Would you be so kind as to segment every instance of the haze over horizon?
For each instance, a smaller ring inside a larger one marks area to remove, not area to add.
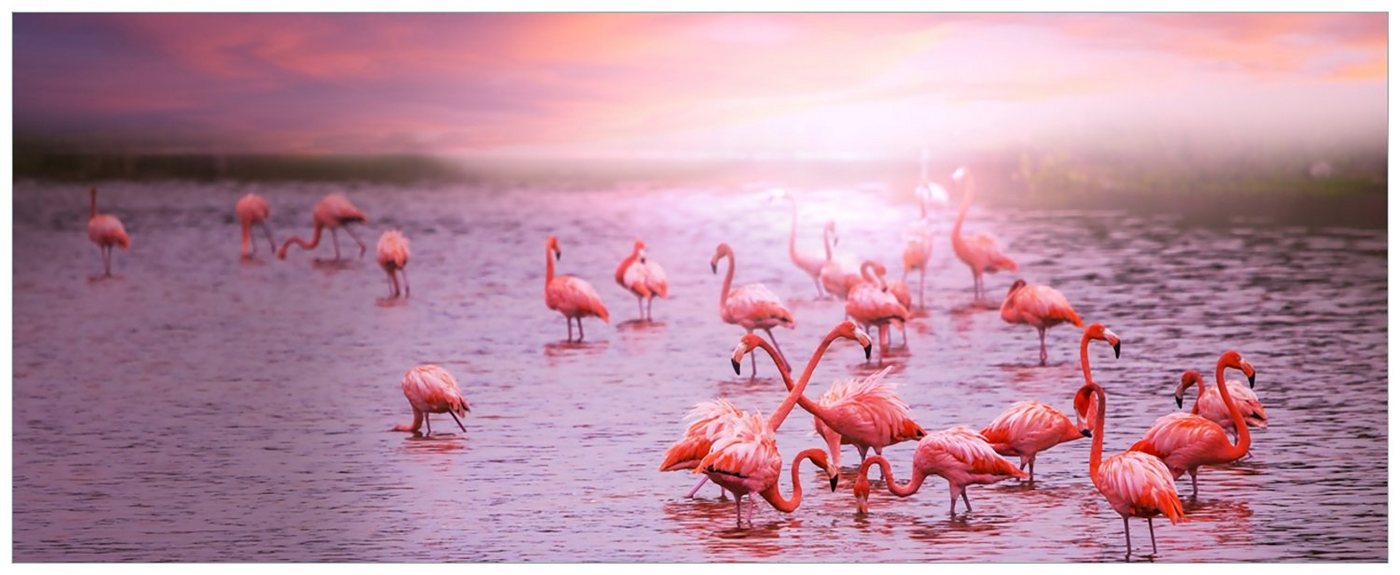
[[[1048,141],[1080,142],[1169,132],[1205,146],[1267,144],[1386,147],[1387,14],[163,14],[20,14],[14,14],[14,134],[62,142],[81,148],[152,152],[342,154],[533,155],[644,157],[799,157],[855,159],[906,157],[919,148],[971,150]]]

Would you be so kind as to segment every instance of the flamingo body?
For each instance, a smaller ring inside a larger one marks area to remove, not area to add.
[[[1087,436],[1089,432],[1072,422],[1065,414],[1050,406],[1036,401],[1023,401],[1013,404],[979,432],[996,452],[1005,456],[1017,456],[1021,459],[1020,469],[1030,466],[1030,480],[1034,482],[1034,461],[1037,454],[1061,443],[1072,441]]]
[[[822,407],[822,417],[814,417],[815,433],[827,440],[833,468],[840,468],[840,445],[853,445],[859,450],[863,463],[867,449],[873,448],[877,455],[887,446],[924,437],[926,431],[910,417],[908,404],[896,393],[896,384],[884,381],[892,366],[864,378],[852,378],[836,381],[816,402]]]
[[[414,412],[414,418],[412,424],[395,426],[394,431],[402,431],[417,432],[421,424],[427,423],[427,434],[431,436],[431,425],[427,415],[434,413],[450,413],[461,427],[460,417],[464,418],[470,410],[470,406],[453,376],[444,369],[436,365],[426,364],[412,368],[406,372],[402,381],[403,391]]]
[[[1183,373],[1181,384],[1175,394],[1180,407],[1185,388],[1194,383],[1198,390],[1198,396],[1190,413],[1199,415],[1218,424],[1229,433],[1233,433],[1233,427],[1228,410],[1217,387],[1213,385],[1207,386],[1199,372],[1193,370]],[[1237,408],[1241,413],[1248,427],[1264,429],[1268,428],[1268,415],[1257,395],[1245,384],[1237,380],[1227,380],[1226,387]]]
[[[87,227],[89,239],[98,245],[103,259],[105,276],[111,277],[111,251],[113,247],[119,247],[126,251],[130,250],[130,239],[120,219],[113,215],[97,213],[97,190],[93,187],[90,191],[90,216]]]
[[[644,319],[651,320],[651,300],[656,297],[667,298],[669,291],[668,281],[664,271],[658,263],[646,256],[644,242],[637,240],[631,254],[620,263],[615,273],[615,281],[638,298],[639,313],[642,313],[642,300],[646,300],[646,311],[643,315]]]
[[[968,511],[972,511],[965,489],[970,485],[992,484],[1010,478],[1025,478],[1026,474],[998,455],[981,435],[966,426],[957,426],[928,434],[920,440],[914,452],[911,481],[901,485],[894,480],[889,462],[883,456],[875,456],[865,460],[858,472],[855,490],[859,512],[865,512],[869,490],[868,469],[873,465],[879,465],[889,491],[899,497],[907,497],[916,493],[927,476],[938,475],[948,481],[950,496],[950,515],[955,515],[956,501],[961,495]]]
[[[269,244],[269,251],[275,253],[276,251],[275,243],[265,221],[270,217],[270,209],[265,199],[255,193],[249,193],[240,198],[235,205],[235,213],[241,229],[241,252],[244,257],[248,257],[255,253],[256,248],[251,240],[251,226],[256,225],[262,226]]]
[[[546,250],[545,302],[548,308],[559,312],[565,317],[569,330],[568,335],[571,342],[574,321],[578,323],[580,333],[579,340],[584,338],[582,319],[589,316],[597,317],[606,323],[609,321],[609,313],[596,291],[588,282],[577,277],[566,275],[555,276],[553,263],[562,256],[556,235],[547,237]]]
[[[1023,280],[1018,279],[1013,283],[1001,307],[1001,317],[1005,322],[1013,324],[1025,324],[1035,328],[1039,332],[1041,349],[1040,354],[1040,364],[1045,365],[1047,358],[1045,343],[1045,330],[1066,322],[1082,328],[1082,321],[1063,294],[1049,286],[1028,284]]]
[[[315,249],[319,244],[324,229],[331,230],[333,237],[332,244],[335,250],[336,260],[340,259],[337,230],[344,229],[360,247],[360,256],[364,254],[367,248],[347,225],[353,223],[367,223],[367,216],[357,208],[342,194],[332,193],[322,198],[313,209],[313,236],[309,242],[297,237],[293,237],[284,242],[278,252],[278,259],[285,259],[290,246],[295,244],[305,250]]]
[[[404,294],[408,293],[408,285],[406,275],[406,266],[411,254],[408,240],[399,230],[388,230],[381,235],[377,245],[377,262],[389,277],[391,284],[391,297],[397,297],[400,293],[398,277],[402,273],[404,280]]]
[[[988,273],[994,273],[1005,270],[1015,272],[1018,268],[1017,263],[1002,253],[995,239],[986,233],[962,234],[962,227],[971,204],[974,188],[971,175],[961,168],[954,175],[955,182],[964,182],[965,189],[961,208],[952,228],[951,235],[953,251],[958,258],[967,265],[974,277],[975,297],[980,300],[984,293],[981,276]]]

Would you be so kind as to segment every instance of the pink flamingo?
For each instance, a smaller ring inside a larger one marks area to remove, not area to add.
[[[969,266],[974,278],[975,299],[981,301],[985,293],[982,277],[983,273],[993,273],[1003,270],[1015,271],[1019,268],[1014,261],[1002,254],[994,238],[987,234],[981,233],[965,236],[960,232],[972,200],[974,188],[971,175],[964,168],[960,168],[953,174],[954,182],[961,182],[965,180],[962,204],[951,233],[953,250],[958,258]]]
[[[899,321],[902,325],[909,320],[909,311],[905,306],[901,305],[897,297],[887,289],[882,278],[873,273],[877,268],[884,269],[881,265],[872,261],[865,261],[861,267],[861,274],[865,281],[853,285],[846,296],[846,314],[862,326],[878,326],[881,354],[882,358],[887,354],[889,343],[889,323]]]
[[[1233,436],[1234,431],[1228,411],[1216,387],[1206,385],[1200,372],[1192,369],[1184,372],[1174,394],[1178,407],[1183,407],[1184,391],[1194,383],[1198,389],[1198,396],[1190,412],[1215,422]],[[1248,427],[1268,429],[1268,416],[1257,395],[1245,384],[1237,380],[1229,380],[1225,383],[1230,396],[1241,413]]]
[[[622,261],[615,272],[615,279],[618,284],[638,297],[639,316],[648,321],[652,320],[651,307],[653,298],[658,296],[664,298],[668,296],[668,282],[664,271],[657,262],[648,259],[645,251],[646,245],[642,240],[637,239],[631,254]],[[643,314],[642,301],[646,298],[646,310]]]
[[[928,152],[926,148],[922,153],[920,182],[914,192],[919,202],[920,218],[908,227],[905,234],[906,244],[902,254],[904,280],[907,281],[908,274],[915,269],[919,270],[920,290],[919,308],[924,309],[925,276],[932,253],[933,236],[927,206],[930,201],[943,205],[948,202],[948,194],[942,187],[928,179]],[[911,309],[907,301],[902,304]]]
[[[276,245],[267,222],[270,212],[267,202],[259,195],[252,193],[248,193],[238,200],[235,206],[235,212],[241,227],[241,253],[244,258],[248,258],[255,254],[256,249],[251,240],[251,227],[255,224],[259,225],[264,232],[269,243],[269,252],[276,253]]]
[[[829,294],[839,299],[846,300],[849,290],[861,281],[861,276],[857,273],[848,272],[845,264],[833,256],[833,249],[840,239],[837,235],[834,221],[828,221],[826,225],[829,234],[824,234],[827,250],[827,258],[820,269],[819,278],[822,288]]]
[[[426,424],[428,437],[432,434],[429,413],[448,413],[465,433],[466,430],[458,416],[464,418],[470,410],[470,405],[462,394],[457,382],[451,374],[437,365],[425,364],[414,367],[406,372],[402,381],[402,388],[413,410],[414,416],[411,424],[395,426],[392,431],[412,432],[416,434],[421,424]]]
[[[729,263],[721,291],[720,308],[721,318],[727,323],[741,326],[750,334],[756,329],[763,329],[778,348],[781,359],[781,349],[771,331],[773,327],[782,326],[790,329],[795,328],[795,320],[780,298],[761,283],[746,284],[730,291],[736,265],[733,250],[727,243],[719,243],[711,261],[712,273],[717,273],[717,264],[721,258],[727,258]],[[786,367],[786,358],[782,362]],[[756,371],[756,359],[754,366]]]
[[[577,277],[566,275],[554,276],[554,261],[562,256],[556,236],[552,235],[547,238],[546,251],[545,303],[549,309],[558,311],[565,316],[569,328],[568,341],[572,341],[573,322],[577,321],[579,328],[579,341],[583,341],[584,335],[582,319],[589,316],[596,316],[606,323],[609,323],[609,314],[597,293],[589,283]]]
[[[1132,450],[1102,459],[1106,403],[1105,391],[1092,380],[1088,362],[1084,361],[1082,365],[1085,383],[1076,394],[1075,405],[1097,402],[1089,460],[1089,473],[1094,485],[1123,520],[1127,552],[1130,556],[1132,547],[1128,520],[1130,516],[1147,518],[1154,556],[1157,552],[1152,518],[1159,514],[1165,515],[1174,525],[1182,520],[1183,508],[1177,493],[1171,473],[1160,459]],[[1081,346],[1083,358],[1087,358],[1087,347],[1085,343],[1091,339],[1106,341],[1114,347],[1117,357],[1120,339],[1100,323],[1094,323],[1084,330]]]
[[[792,216],[789,243],[789,253],[791,261],[800,269],[811,277],[820,297],[825,295],[819,278],[823,265],[833,257],[829,237],[835,233],[834,222],[828,222],[823,229],[823,244],[825,248],[825,256],[799,252],[796,245],[796,234],[798,218],[798,212],[797,201],[794,195],[784,189],[774,190],[769,202],[780,199],[784,199],[790,202]]]
[[[377,260],[388,276],[391,283],[391,297],[396,298],[400,294],[398,276],[403,275],[403,294],[407,297],[409,293],[409,286],[406,273],[406,268],[410,255],[409,242],[399,230],[389,230],[382,234],[377,245]]]
[[[878,465],[890,492],[899,497],[907,497],[916,493],[928,476],[937,475],[948,481],[950,493],[950,515],[956,515],[956,501],[961,495],[968,512],[972,511],[965,488],[970,485],[992,484],[1008,478],[1025,478],[1026,474],[998,455],[981,435],[963,425],[927,434],[919,442],[914,454],[911,480],[902,485],[896,482],[888,459],[878,455],[865,460],[858,471],[854,491],[857,501],[857,512],[863,514],[868,513],[869,480],[867,476],[870,467]]]
[[[1018,278],[1012,285],[1001,307],[1001,317],[1005,322],[1013,324],[1021,323],[1029,325],[1037,329],[1040,341],[1040,366],[1046,365],[1047,355],[1045,343],[1046,329],[1067,322],[1082,328],[1082,320],[1073,309],[1063,294],[1051,287],[1040,285],[1030,285]]]
[[[105,277],[112,277],[110,267],[112,246],[118,246],[129,253],[130,245],[130,240],[120,220],[114,215],[97,212],[97,192],[96,188],[90,188],[90,216],[88,224],[88,232],[90,240],[98,245],[103,258]]]
[[[360,247],[360,258],[365,254],[366,246],[354,233],[348,225],[352,223],[367,223],[367,216],[356,207],[342,194],[334,193],[326,196],[316,204],[313,210],[313,235],[309,243],[298,237],[293,237],[285,241],[278,252],[278,259],[285,259],[290,245],[295,244],[305,250],[315,249],[319,244],[323,229],[329,229],[333,237],[332,245],[335,251],[335,261],[341,261],[337,230],[343,228]]]
[[[1197,473],[1201,465],[1224,464],[1238,460],[1248,452],[1251,440],[1248,428],[1237,404],[1233,400],[1225,383],[1224,370],[1228,367],[1244,372],[1252,388],[1255,380],[1255,368],[1236,351],[1230,350],[1221,355],[1216,365],[1216,384],[1225,404],[1238,439],[1233,445],[1222,426],[1199,415],[1178,413],[1169,414],[1158,419],[1141,440],[1130,447],[1130,451],[1141,452],[1160,458],[1170,470],[1173,479],[1178,478],[1184,473],[1189,473],[1192,480],[1192,497],[1197,496]]]
[[[897,301],[907,310],[913,310],[909,285],[903,280],[897,279],[891,280],[886,277],[886,268],[881,264],[875,262],[872,271],[878,280]],[[907,347],[907,321],[897,321],[901,331],[902,341],[901,345]]]

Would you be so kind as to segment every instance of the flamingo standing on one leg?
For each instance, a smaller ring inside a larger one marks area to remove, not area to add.
[[[1215,422],[1233,436],[1234,430],[1229,413],[1219,392],[1216,387],[1206,385],[1200,372],[1192,369],[1184,372],[1174,394],[1178,407],[1183,407],[1184,391],[1194,383],[1198,389],[1198,396],[1190,412]],[[1237,380],[1229,380],[1225,383],[1230,396],[1241,413],[1248,427],[1263,429],[1268,428],[1268,416],[1257,395],[1245,384]]]
[[[1251,440],[1247,425],[1236,402],[1232,399],[1225,383],[1224,370],[1228,367],[1244,372],[1252,388],[1255,380],[1255,368],[1236,351],[1230,350],[1221,355],[1216,365],[1216,382],[1218,390],[1223,399],[1238,440],[1233,445],[1222,426],[1199,415],[1175,413],[1159,418],[1141,439],[1129,449],[1160,458],[1170,470],[1173,478],[1178,478],[1184,473],[1189,473],[1192,481],[1192,498],[1197,496],[1197,475],[1200,466],[1229,463],[1238,460],[1248,452]]]
[[[847,293],[845,310],[848,316],[861,325],[878,327],[882,361],[888,351],[889,343],[889,324],[894,321],[907,322],[909,318],[909,310],[901,305],[895,295],[889,292],[881,279],[873,275],[872,271],[878,264],[872,261],[865,261],[861,267],[861,274],[866,281],[855,284]]]
[[[746,284],[730,291],[736,265],[733,250],[727,243],[719,243],[711,261],[712,273],[717,273],[717,264],[721,258],[728,258],[728,267],[722,286],[720,300],[720,315],[724,322],[743,327],[750,334],[756,329],[763,329],[779,351],[785,367],[786,359],[782,358],[781,349],[771,331],[773,327],[782,326],[791,329],[795,327],[795,320],[780,298],[761,283]],[[754,366],[756,372],[756,359]]]
[[[267,223],[270,213],[268,203],[259,195],[252,193],[248,193],[238,200],[235,206],[235,212],[241,228],[241,253],[244,258],[249,258],[257,251],[251,239],[251,227],[255,224],[260,226],[264,232],[269,243],[269,252],[276,253],[276,245]]]
[[[642,240],[637,239],[631,254],[622,261],[615,272],[615,279],[618,284],[638,297],[639,316],[648,321],[652,320],[651,307],[653,298],[658,296],[664,298],[668,296],[668,282],[664,271],[658,263],[648,258],[645,251],[646,245]],[[644,313],[641,301],[646,298],[646,308]]]
[[[437,365],[425,364],[414,367],[406,372],[402,381],[403,391],[413,409],[414,416],[411,424],[396,426],[391,430],[417,433],[421,423],[427,426],[427,435],[431,435],[430,413],[448,413],[465,433],[466,430],[461,421],[470,410],[470,405],[462,394],[457,382],[451,374]]]
[[[959,168],[953,176],[955,182],[965,182],[962,204],[951,233],[953,250],[958,258],[969,266],[974,278],[975,298],[980,302],[985,294],[982,277],[984,273],[993,273],[1003,270],[1015,271],[1019,268],[1014,261],[1002,254],[994,238],[987,234],[981,233],[964,236],[961,232],[962,226],[971,203],[974,188],[971,175],[963,168]]]
[[[866,474],[871,466],[878,465],[890,493],[900,497],[907,497],[915,494],[928,476],[937,475],[948,481],[950,493],[950,516],[956,515],[956,501],[961,496],[968,512],[972,511],[965,488],[970,485],[991,484],[1009,478],[1025,478],[1026,474],[998,455],[981,435],[963,425],[931,433],[920,440],[913,457],[912,479],[901,486],[896,482],[888,459],[878,455],[865,460],[858,471],[854,489],[858,513],[864,514],[868,512],[869,481]]]
[[[352,223],[367,223],[367,216],[357,208],[342,194],[333,193],[326,196],[315,205],[313,212],[313,235],[309,243],[298,237],[293,237],[285,241],[278,252],[278,259],[285,259],[290,246],[295,244],[305,250],[312,250],[318,246],[324,229],[329,229],[332,234],[332,242],[335,252],[335,261],[341,261],[337,230],[344,229],[360,247],[360,258],[365,254],[366,246],[348,225]]]
[[[130,240],[120,220],[114,215],[97,212],[97,192],[96,188],[90,188],[90,217],[88,223],[88,233],[90,240],[99,246],[103,260],[105,277],[111,277],[111,252],[113,246],[117,246],[129,252],[130,246]]]
[[[391,283],[391,298],[397,298],[400,294],[398,276],[403,275],[403,293],[406,298],[409,293],[409,286],[406,273],[406,268],[410,255],[409,242],[399,230],[390,230],[383,233],[377,244],[377,260],[388,276]]]
[[[796,240],[798,216],[797,202],[795,196],[786,190],[779,189],[774,191],[770,197],[770,202],[780,199],[784,199],[790,202],[792,216],[789,243],[789,253],[791,261],[800,269],[811,277],[818,292],[818,297],[824,297],[824,293],[819,277],[823,265],[832,258],[831,248],[828,238],[828,234],[834,234],[834,224],[829,222],[823,229],[823,241],[825,249],[825,257],[812,254],[799,252],[796,245]]]
[[[568,327],[568,341],[573,341],[573,323],[577,321],[579,328],[579,341],[583,341],[584,335],[582,318],[594,315],[606,323],[610,321],[608,311],[595,290],[588,282],[577,277],[566,275],[554,276],[554,262],[562,256],[556,236],[552,235],[547,238],[546,251],[545,302],[549,309],[558,311],[565,316]]]
[[[1082,321],[1062,293],[1048,286],[1027,284],[1024,280],[1018,279],[1012,285],[1001,307],[1001,316],[1004,321],[1013,324],[1021,323],[1029,325],[1037,329],[1040,341],[1040,366],[1046,365],[1047,355],[1045,340],[1046,330],[1053,326],[1068,322],[1078,327],[1082,327]]]
[[[1183,509],[1170,471],[1159,459],[1136,451],[1128,451],[1102,459],[1103,450],[1106,400],[1104,389],[1092,380],[1088,360],[1087,342],[1092,339],[1105,341],[1112,345],[1118,357],[1120,341],[1116,334],[1097,322],[1085,329],[1081,345],[1081,357],[1085,384],[1076,394],[1076,405],[1097,401],[1093,419],[1094,425],[1089,461],[1089,471],[1092,482],[1123,520],[1128,556],[1132,549],[1128,517],[1147,518],[1154,556],[1157,551],[1152,518],[1159,514],[1165,515],[1174,525],[1183,519]]]

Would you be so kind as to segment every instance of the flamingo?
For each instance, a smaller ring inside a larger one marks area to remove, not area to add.
[[[905,233],[906,244],[902,254],[904,278],[907,282],[909,272],[918,269],[920,276],[920,289],[919,308],[924,309],[924,289],[927,266],[932,254],[933,235],[927,207],[930,202],[946,205],[948,201],[948,193],[941,186],[928,179],[928,150],[924,149],[921,155],[921,168],[920,183],[916,186],[915,195],[919,202],[920,218],[908,227]],[[910,305],[905,301],[904,305],[907,309]]]
[[[1204,417],[1192,414],[1175,413],[1160,417],[1141,439],[1130,447],[1130,451],[1145,453],[1161,459],[1170,470],[1173,479],[1179,478],[1184,473],[1189,473],[1192,480],[1192,498],[1197,496],[1197,475],[1200,466],[1229,463],[1238,460],[1248,452],[1251,440],[1247,425],[1225,382],[1224,371],[1227,367],[1239,370],[1247,376],[1251,389],[1255,380],[1255,368],[1236,351],[1230,350],[1221,355],[1216,366],[1216,378],[1217,390],[1223,398],[1238,441],[1232,444],[1222,426]]]
[[[97,212],[97,192],[96,188],[90,188],[90,216],[88,224],[88,233],[90,240],[98,245],[103,258],[105,277],[112,277],[110,267],[112,246],[118,246],[129,253],[130,247],[130,240],[120,220],[116,216]]]
[[[294,243],[305,250],[315,249],[319,244],[323,229],[329,229],[333,237],[332,244],[335,251],[335,261],[340,261],[340,255],[337,230],[343,228],[360,247],[360,258],[365,254],[366,246],[354,233],[348,225],[352,223],[367,223],[367,216],[357,208],[342,194],[332,193],[320,200],[313,209],[313,235],[309,243],[298,237],[293,237],[285,241],[278,252],[278,259],[286,259],[289,247]]]
[[[1206,385],[1200,372],[1193,370],[1184,372],[1174,394],[1178,407],[1183,407],[1184,391],[1194,383],[1198,389],[1198,396],[1190,413],[1198,415],[1215,422],[1233,436],[1234,431],[1228,411],[1216,387]],[[1268,429],[1268,416],[1257,395],[1248,386],[1237,380],[1229,380],[1225,383],[1229,393],[1242,415],[1248,427]]]
[[[769,201],[784,199],[790,202],[792,216],[789,243],[789,253],[791,261],[800,269],[811,277],[818,292],[818,297],[824,297],[825,293],[819,280],[820,273],[824,264],[832,259],[831,245],[828,238],[835,233],[834,222],[828,222],[823,229],[823,242],[825,249],[824,257],[809,253],[800,253],[796,246],[796,240],[798,216],[797,200],[794,195],[785,190],[780,189],[773,192]]]
[[[961,495],[968,512],[972,511],[965,488],[970,485],[992,484],[1008,478],[1025,478],[1026,474],[998,455],[980,434],[965,426],[956,426],[948,429],[927,434],[919,442],[914,454],[911,480],[902,485],[897,483],[888,460],[878,455],[865,460],[858,471],[854,491],[857,501],[857,512],[863,514],[868,513],[869,480],[867,476],[870,467],[878,465],[890,492],[899,497],[908,497],[917,492],[926,478],[931,475],[938,475],[948,481],[950,493],[950,516],[956,516],[956,501]]]
[[[410,256],[409,241],[399,230],[389,230],[382,234],[377,245],[377,260],[388,276],[391,283],[391,292],[390,297],[399,297],[399,287],[398,274],[403,276],[403,294],[407,297],[409,293],[409,286],[406,273],[406,266]]]
[[[790,329],[795,328],[795,320],[780,298],[761,283],[746,284],[730,291],[736,264],[732,248],[726,243],[719,243],[711,261],[712,273],[717,273],[717,265],[720,259],[727,257],[729,263],[720,294],[720,315],[724,322],[743,327],[750,334],[756,329],[763,329],[779,350],[779,355],[785,368],[787,364],[771,331],[773,327],[782,326]],[[756,372],[756,359],[754,366]]]
[[[877,279],[895,298],[906,310],[913,311],[911,296],[908,285],[904,280],[896,279],[887,279],[885,266],[876,262],[871,270]],[[907,347],[906,321],[898,321],[901,330],[902,340],[902,346]]]
[[[861,273],[865,281],[855,284],[846,295],[846,304],[845,308],[847,315],[860,324],[867,326],[875,325],[879,328],[880,348],[882,359],[888,350],[889,330],[889,322],[898,321],[903,325],[909,318],[909,311],[885,285],[883,279],[873,274],[877,267],[884,269],[881,265],[872,261],[865,261],[861,267]]]
[[[583,340],[584,334],[582,318],[594,315],[606,323],[610,321],[608,311],[593,287],[586,281],[570,275],[554,276],[554,262],[562,256],[556,236],[551,235],[547,238],[546,250],[545,303],[549,309],[558,311],[565,316],[568,327],[568,341],[573,341],[573,323],[577,321],[579,328],[579,342]]]
[[[633,293],[638,298],[639,316],[648,321],[652,320],[651,307],[653,298],[657,296],[664,298],[668,296],[668,282],[664,271],[657,262],[648,259],[645,252],[646,246],[642,240],[637,239],[631,254],[622,260],[615,273],[615,279],[618,284]],[[642,299],[646,298],[646,310],[643,314]]]
[[[454,377],[442,367],[430,363],[414,367],[406,372],[402,381],[403,391],[413,410],[414,415],[412,423],[397,425],[391,430],[417,433],[421,423],[427,425],[427,436],[432,434],[429,413],[449,413],[464,432],[466,431],[459,417],[464,418],[471,410]]]
[[[819,279],[823,289],[829,294],[839,299],[846,299],[849,291],[852,287],[861,281],[861,275],[854,273],[849,273],[845,264],[833,256],[833,249],[840,239],[837,235],[834,221],[828,221],[826,225],[829,234],[824,234],[828,255],[819,272]]]
[[[692,421],[683,438],[672,445],[667,451],[660,470],[671,471],[696,468],[701,460],[709,453],[715,440],[733,431],[735,417],[744,417],[745,413],[739,410],[726,400],[719,399],[697,404],[686,417]],[[840,338],[853,339],[863,347],[868,357],[871,344],[869,337],[862,330],[847,328],[844,322],[831,330],[809,362],[804,372],[803,388],[831,343]],[[749,333],[742,337],[731,358],[735,371],[739,374],[739,363],[743,356],[756,345],[765,349],[777,365],[783,365],[773,348],[759,336]],[[796,387],[786,369],[779,368],[789,392]],[[798,395],[797,403],[811,412],[810,402],[803,396]],[[686,496],[691,497],[708,479],[708,475],[701,479]]]
[[[1029,325],[1037,329],[1040,340],[1040,365],[1045,367],[1047,358],[1045,339],[1046,329],[1067,322],[1082,328],[1082,321],[1063,294],[1051,287],[1040,285],[1031,285],[1018,278],[1010,288],[1001,308],[1001,317],[1005,322],[1013,324],[1021,323]]]
[[[982,277],[983,273],[993,273],[1003,270],[1015,271],[1019,268],[1014,261],[1002,254],[994,238],[987,234],[981,233],[964,236],[961,232],[962,226],[971,203],[974,188],[971,174],[964,168],[960,168],[952,175],[955,182],[965,182],[962,204],[951,233],[953,250],[958,258],[969,266],[974,278],[975,299],[981,301],[985,293]]]
[[[1120,342],[1118,336],[1101,324],[1095,322],[1085,329],[1081,342],[1081,358],[1085,383],[1076,394],[1075,405],[1097,401],[1089,460],[1089,474],[1094,485],[1123,520],[1127,552],[1130,556],[1132,547],[1128,520],[1130,516],[1147,518],[1154,556],[1157,551],[1152,518],[1159,514],[1165,515],[1174,525],[1182,520],[1183,510],[1171,473],[1161,460],[1137,451],[1128,451],[1102,459],[1106,403],[1105,391],[1092,380],[1088,360],[1087,342],[1092,339],[1105,341],[1114,347],[1115,357],[1119,356]]]
[[[251,225],[258,224],[264,232],[269,243],[269,251],[275,253],[276,245],[266,221],[269,216],[270,212],[267,202],[259,195],[252,193],[248,193],[238,200],[235,206],[235,212],[241,227],[241,253],[244,258],[249,258],[257,251],[251,239]]]
[[[883,382],[891,367],[887,368],[866,378],[855,378],[834,382],[831,388],[815,403],[803,396],[798,398],[798,405],[813,415],[816,432],[827,441],[833,468],[840,469],[840,444],[856,445],[863,462],[868,449],[873,448],[878,456],[884,447],[924,436],[926,431],[909,417],[909,405],[896,394],[894,384]],[[750,334],[743,337],[732,358],[736,370],[743,356],[756,348],[762,348],[777,362],[776,352],[760,337]],[[780,370],[785,386],[790,390],[795,386],[788,371]],[[810,369],[801,377],[810,378]],[[837,337],[830,333],[829,338]]]

